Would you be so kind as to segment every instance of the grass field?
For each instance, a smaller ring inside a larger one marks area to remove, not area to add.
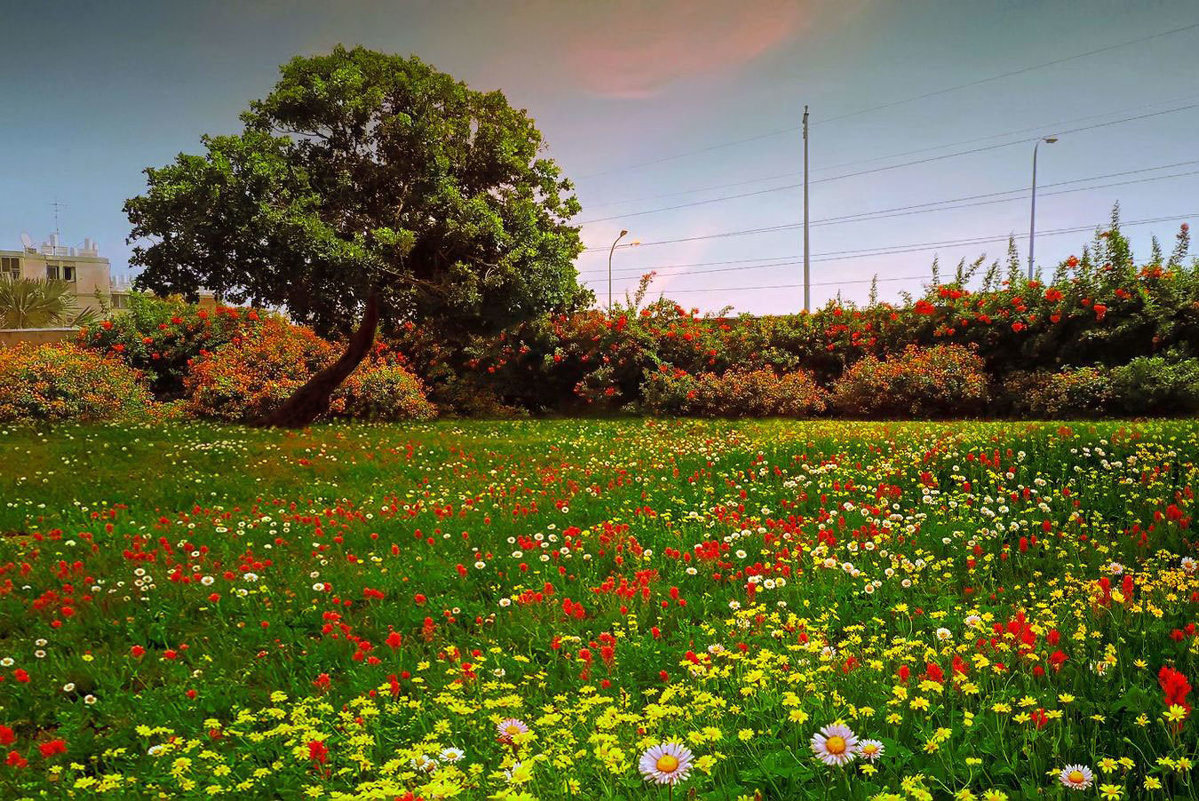
[[[1127,423],[744,423],[624,420],[321,426],[300,434],[191,424],[0,429],[0,758],[0,797],[663,799],[812,798],[1199,798],[1192,772],[1198,741],[1189,692],[1198,664],[1199,581],[1192,544],[1199,429],[1195,421]]]

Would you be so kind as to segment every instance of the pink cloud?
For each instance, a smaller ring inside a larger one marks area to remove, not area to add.
[[[656,0],[652,2],[621,1],[591,8],[603,12],[570,34],[565,53],[568,68],[584,88],[599,95],[633,98],[649,97],[673,81],[744,65],[787,40],[808,22],[798,0]]]

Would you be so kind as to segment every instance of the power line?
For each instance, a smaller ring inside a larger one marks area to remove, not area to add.
[[[838,261],[904,254],[938,249],[943,247],[964,246],[1008,241],[1013,236],[1009,234],[933,242],[913,243],[903,245],[857,250],[835,251],[814,255],[813,261]],[[1121,227],[1129,227],[1188,219],[1199,216],[1198,212],[1181,215],[1152,218],[1121,222]],[[671,290],[676,292],[687,291],[739,291],[743,289],[777,289],[802,287],[801,283],[765,286],[678,290]],[[1095,226],[1078,226],[1074,227],[1054,229],[1044,232],[1043,236],[1055,236],[1095,230]],[[802,263],[800,260],[764,266],[791,266]],[[830,282],[836,284],[849,282]]]
[[[1008,147],[1030,141],[1024,138],[930,157],[813,180],[812,184],[824,183],[948,159]],[[577,225],[583,225],[598,222],[635,217],[738,199],[800,188],[803,183],[795,183],[782,186],[662,207],[581,221]],[[1057,132],[1057,135],[1068,135],[1179,112],[1199,107],[1199,102],[1183,106]]]
[[[1186,102],[1199,99],[1193,96],[1185,96],[1162,101],[1058,121],[1048,124],[1040,124],[1024,128],[895,153],[836,163],[813,169],[812,173],[821,173],[838,168],[899,158],[954,147],[1033,132],[1043,132],[1047,130],[1060,130],[1063,126],[1111,116],[1115,114],[1142,110],[1167,103]],[[588,205],[591,210],[630,203],[635,203],[760,183],[770,182],[801,175],[799,170],[762,177],[634,198],[629,198]]]
[[[982,203],[961,203],[968,201],[1028,191],[1028,187],[961,197],[827,218],[813,221],[812,225],[821,225],[882,219],[910,214],[970,207],[1014,200],[1019,198],[1010,198]],[[637,247],[647,247],[709,239],[759,234],[798,228],[802,223],[788,223],[771,226],[736,230],[676,239],[644,242]],[[1055,187],[1159,170],[1199,163],[1199,159],[1181,162],[1047,184],[1046,187]],[[1084,191],[1193,175],[1192,171],[1130,181],[1126,181],[1080,188],[1068,192]],[[1044,193],[1043,197],[1064,194],[1068,191]],[[596,249],[587,247],[585,253]],[[925,208],[944,205],[944,208]],[[630,245],[617,248],[622,249],[634,246]]]
[[[1030,66],[923,94],[862,109],[826,119],[813,125],[833,122],[933,97],[1061,64],[1183,32],[1199,28],[1199,22],[1115,44],[1082,53]],[[642,162],[627,164],[582,176],[588,178],[625,170],[644,167],[729,147],[758,141],[798,131],[799,125],[773,131]]]

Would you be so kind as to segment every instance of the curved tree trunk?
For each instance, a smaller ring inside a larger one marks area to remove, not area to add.
[[[255,424],[262,427],[303,428],[328,411],[332,394],[363,360],[373,344],[380,315],[378,291],[372,291],[367,301],[363,319],[357,330],[350,337],[346,350],[336,362],[318,372],[279,407],[258,420]]]

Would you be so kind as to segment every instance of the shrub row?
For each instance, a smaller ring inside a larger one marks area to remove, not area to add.
[[[643,305],[648,286],[610,314],[593,310],[530,320],[464,347],[457,375],[445,380],[423,366],[436,360],[442,377],[447,372],[444,352],[426,361],[420,338],[401,334],[406,349],[437,399],[463,375],[471,375],[499,402],[533,412],[572,412],[584,408],[683,410],[689,405],[670,399],[687,382],[765,371],[781,376],[803,371],[829,392],[830,408],[841,414],[889,416],[1034,413],[1027,400],[1012,400],[1022,381],[1053,386],[1038,393],[1080,394],[1091,377],[1128,378],[1119,399],[1087,401],[1087,407],[1134,415],[1184,413],[1188,389],[1184,366],[1160,377],[1163,387],[1152,389],[1159,375],[1143,375],[1139,389],[1131,385],[1143,358],[1179,365],[1199,356],[1199,267],[1184,263],[1190,233],[1185,225],[1169,258],[1156,251],[1149,263],[1137,267],[1116,218],[1079,257],[1063,261],[1048,282],[1026,279],[1017,258],[1010,259],[1005,277],[996,262],[979,279],[982,263],[960,264],[952,276],[935,275],[920,298],[905,296],[903,304],[872,303],[863,307],[832,302],[813,313],[767,316],[703,316],[664,298]],[[966,386],[960,364],[933,365],[928,359],[960,359],[965,351],[985,376]],[[1066,400],[1037,410],[1078,408],[1077,402]],[[691,414],[709,414],[704,403],[693,402]],[[917,396],[922,413],[902,399]],[[929,380],[931,370],[952,384]],[[959,345],[964,351],[935,348]]]
[[[141,361],[140,348],[121,347],[142,333],[119,317],[120,326],[100,327],[101,337],[83,332],[80,344],[24,345],[0,351],[0,420],[118,419],[142,413],[152,405],[151,383],[176,379],[174,368],[152,376],[131,366]],[[248,423],[268,412],[339,354],[336,346],[316,336],[311,330],[292,325],[279,318],[238,310],[218,311],[215,317],[199,318],[194,308],[190,318],[252,321],[255,325],[224,329],[217,335],[203,334],[189,338],[194,352],[180,350],[187,368],[180,376],[183,411],[193,417]],[[426,398],[420,380],[403,365],[401,358],[381,344],[336,392],[330,407],[330,416],[374,420],[431,419],[437,410]],[[229,334],[228,338],[211,351],[197,343],[208,345]],[[177,394],[168,388],[166,398]]]
[[[140,374],[118,358],[64,343],[38,345],[23,344],[0,350],[0,421],[33,420],[100,420],[137,414],[145,410],[152,400]]]

